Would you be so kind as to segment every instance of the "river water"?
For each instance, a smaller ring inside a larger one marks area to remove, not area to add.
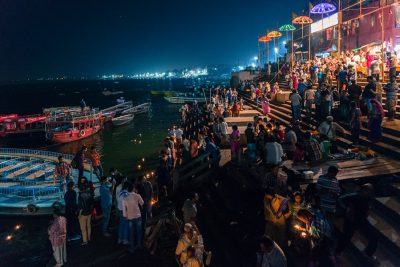
[[[171,125],[178,122],[179,118],[178,110],[179,106],[167,102],[160,96],[151,95],[150,90],[185,90],[184,80],[133,80],[103,81],[76,81],[37,82],[29,84],[7,85],[0,87],[0,114],[7,114],[11,113],[26,114],[40,113],[44,107],[69,106],[78,106],[82,97],[88,106],[93,107],[105,108],[116,104],[116,99],[121,96],[128,100],[132,100],[135,105],[150,101],[152,106],[150,113],[137,115],[131,124],[119,127],[114,127],[109,124],[98,134],[80,141],[62,145],[54,145],[46,142],[42,135],[32,138],[5,140],[0,140],[0,147],[13,147],[43,149],[73,154],[84,144],[89,145],[96,145],[102,156],[104,171],[108,172],[109,167],[115,167],[128,176],[133,175],[137,165],[144,159],[153,159],[160,148],[161,140],[166,136]],[[125,92],[119,95],[104,96],[101,92],[105,89],[117,91]]]
[[[161,143],[171,125],[179,121],[179,105],[169,104],[160,96],[152,96],[149,90],[185,90],[184,80],[123,80],[119,81],[82,81],[68,82],[64,81],[48,82],[38,82],[27,84],[0,85],[0,114],[16,113],[21,114],[31,114],[40,113],[44,107],[69,106],[78,106],[81,99],[85,99],[87,106],[105,108],[116,104],[116,99],[121,96],[128,100],[132,100],[135,105],[151,101],[151,111],[147,114],[143,114],[136,116],[131,124],[119,127],[108,125],[98,134],[80,141],[62,145],[54,145],[45,141],[44,134],[30,138],[6,139],[0,140],[0,147],[12,147],[49,150],[66,153],[75,153],[84,144],[89,145],[96,145],[101,154],[105,174],[108,174],[108,169],[113,166],[132,179],[140,173],[152,171],[157,160],[157,154],[161,147]],[[36,218],[0,217],[0,266],[44,266],[50,257],[50,249],[46,231],[48,224],[49,218]],[[116,91],[124,91],[122,95],[105,96],[101,93],[105,88]],[[4,240],[9,233],[15,234],[13,240],[9,241]],[[21,224],[22,228],[18,231],[13,230],[16,224]],[[140,172],[137,168],[139,162],[142,167]],[[144,157],[145,163],[141,162]]]

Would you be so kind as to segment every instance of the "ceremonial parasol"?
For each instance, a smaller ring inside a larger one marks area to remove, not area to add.
[[[272,31],[268,33],[267,36],[267,37],[274,38],[278,38],[282,36],[282,34],[278,31]]]
[[[297,29],[291,24],[286,24],[282,26],[279,29],[279,31],[283,32],[284,30],[286,33],[286,38],[288,41],[288,33],[289,31],[293,31]]]
[[[313,7],[310,12],[312,14],[321,14],[322,18],[322,30],[323,28],[323,15],[334,11],[336,10],[336,7],[333,5],[329,3],[320,3]]]
[[[268,62],[269,60],[269,43],[272,39],[266,35],[265,36],[259,37],[258,42],[259,43],[264,43],[264,52],[265,50],[266,43],[268,43],[268,51],[267,49],[268,57]],[[258,44],[259,54],[259,64],[260,62],[260,47]]]
[[[267,36],[271,38],[273,38],[274,42],[274,49],[276,45],[276,38],[278,38],[282,36],[282,34],[278,31],[270,31],[272,32],[268,32]]]
[[[266,43],[267,42],[271,41],[271,38],[265,35],[265,36],[260,37],[258,40],[258,42]]]
[[[292,58],[291,62],[293,67],[294,58],[293,57],[293,31],[297,29],[291,24],[286,24],[282,26],[279,29],[279,31],[285,31],[286,33],[286,43],[288,40],[288,32],[291,31],[292,33],[292,41],[291,39],[292,47],[291,45],[292,49],[291,48],[292,52]]]
[[[300,16],[293,19],[292,23],[295,24],[301,24],[302,26],[302,39],[304,35],[304,26],[305,24],[309,24],[313,23],[313,21],[310,17],[304,16]]]

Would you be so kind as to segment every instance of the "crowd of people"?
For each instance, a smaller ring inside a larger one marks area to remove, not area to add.
[[[282,70],[292,91],[290,98],[292,113],[292,124],[284,126],[276,120],[269,119],[268,115],[271,111],[270,101],[275,101],[280,88],[278,83],[270,84],[264,81],[256,85],[249,84],[252,99],[262,108],[263,116],[255,116],[254,121],[249,123],[244,133],[247,148],[245,160],[252,164],[260,161],[269,170],[260,180],[260,187],[265,191],[264,210],[266,224],[264,237],[260,241],[260,250],[257,256],[258,266],[287,266],[286,253],[300,253],[301,248],[308,248],[308,259],[310,266],[335,266],[336,259],[350,241],[351,237],[356,230],[365,230],[371,227],[367,219],[369,205],[373,192],[370,185],[363,186],[353,199],[340,201],[341,188],[336,178],[339,169],[331,165],[326,174],[320,176],[317,183],[302,189],[294,172],[281,165],[287,159],[298,162],[320,163],[327,159],[330,153],[338,151],[337,133],[346,131],[337,121],[348,123],[351,130],[353,145],[358,144],[363,114],[367,115],[371,141],[378,142],[381,136],[381,126],[385,113],[382,104],[382,93],[386,91],[385,107],[388,111],[388,120],[394,119],[397,99],[396,74],[396,57],[387,57],[390,70],[390,83],[384,86],[380,84],[379,58],[374,58],[368,53],[344,52],[339,60],[332,57],[316,58],[310,62],[302,63],[298,62],[291,68],[285,65]],[[95,147],[82,146],[70,164],[61,155],[55,169],[55,174],[65,194],[65,213],[55,210],[54,219],[48,231],[57,265],[62,266],[66,261],[66,241],[81,240],[82,247],[90,244],[92,232],[91,228],[94,217],[102,218],[101,233],[106,238],[110,237],[109,226],[113,211],[118,226],[117,243],[127,246],[128,251],[132,253],[143,248],[146,223],[152,214],[153,184],[142,175],[133,180],[123,175],[114,168],[110,168],[107,177],[102,167],[101,156]],[[243,108],[243,102],[236,89],[216,87],[207,105],[196,103],[180,107],[182,123],[172,127],[163,142],[154,183],[157,187],[157,199],[161,201],[172,196],[172,178],[176,170],[205,153],[209,155],[211,168],[218,169],[221,158],[220,145],[228,144],[231,151],[231,159],[234,164],[242,164],[243,148],[239,128],[234,124],[230,130],[224,118],[238,115]],[[179,266],[192,267],[202,266],[209,261],[211,254],[204,249],[203,238],[197,222],[197,203],[199,196],[193,192],[187,196],[182,208],[183,232],[178,242],[175,252]],[[344,230],[342,238],[334,238],[332,231],[338,202],[346,207]],[[96,206],[94,183],[85,176],[85,165],[89,162],[93,168],[93,172],[100,183],[100,206]],[[317,129],[304,131],[300,126],[302,109],[319,124]],[[372,257],[376,249],[376,238],[372,233],[369,237],[370,242],[365,252],[368,257]],[[367,75],[367,84],[363,89],[357,82],[359,75]],[[72,177],[72,169],[77,169],[78,175],[77,183]],[[282,180],[281,171],[287,172],[287,180]],[[332,82],[336,77],[337,85]]]

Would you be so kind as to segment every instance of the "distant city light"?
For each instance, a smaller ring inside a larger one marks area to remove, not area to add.
[[[258,57],[256,56],[253,58],[256,62],[258,59]]]
[[[278,47],[275,47],[274,49],[275,53],[278,53],[279,50]]]

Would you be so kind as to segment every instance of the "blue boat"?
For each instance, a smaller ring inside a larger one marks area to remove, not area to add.
[[[0,148],[0,215],[25,215],[29,216],[48,215],[52,214],[54,207],[57,206],[63,209],[65,203],[63,198],[64,192],[60,182],[56,178],[54,174],[55,166],[58,161],[58,156],[63,155],[66,162],[71,162],[73,155],[62,154],[54,152],[37,150],[6,148]],[[86,164],[84,176],[90,180],[93,176],[90,164]],[[78,170],[72,170],[72,177],[77,185]],[[99,183],[96,177],[93,181],[96,188],[98,188]],[[94,195],[99,196],[98,189],[96,189]]]

